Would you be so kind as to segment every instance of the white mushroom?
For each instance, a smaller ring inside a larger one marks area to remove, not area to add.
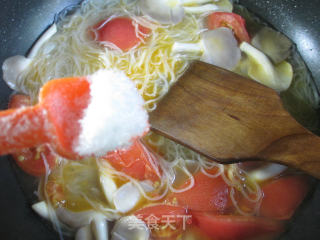
[[[97,216],[92,219],[91,223],[82,227],[78,229],[75,236],[75,240],[108,240],[108,226],[107,222],[105,218],[100,216]]]
[[[201,40],[197,43],[181,43],[177,42],[173,44],[172,51],[173,53],[188,54],[200,54],[201,57],[200,60],[229,70],[233,70],[238,63],[241,57],[241,53],[236,40],[231,29],[222,27],[204,32],[201,36]]]
[[[233,10],[233,5],[231,1],[229,0],[218,0],[220,1],[216,1],[215,4],[219,7],[219,11],[222,12],[232,12]]]
[[[13,56],[6,59],[3,64],[2,66],[3,76],[4,81],[6,82],[9,87],[15,90],[19,90],[18,87],[19,78],[23,71],[28,67],[32,60],[23,56],[17,55],[18,56]]]
[[[64,223],[73,228],[79,228],[89,224],[95,219],[99,219],[103,218],[106,219],[104,215],[98,212],[92,210],[79,212],[75,212],[68,210],[64,208],[58,208],[57,210],[56,208],[56,213],[59,220]]]
[[[49,211],[48,207],[45,201],[41,201],[41,202],[36,203],[32,205],[32,209],[43,218],[48,220],[50,218]]]
[[[279,92],[288,89],[291,83],[293,77],[293,73],[292,66],[288,62],[284,61],[274,66],[266,55],[245,41],[240,44],[240,49],[248,56],[244,63],[241,71],[248,75],[248,76],[256,81],[269,87]]]
[[[116,209],[117,210],[122,213],[125,213],[133,209],[141,199],[141,194],[139,190],[133,183],[129,182],[120,187],[114,194],[113,198],[113,202]]]
[[[79,228],[75,235],[75,240],[95,240],[92,232],[91,229],[90,225],[86,225],[86,226]]]
[[[134,216],[127,216],[119,219],[116,223],[113,229],[111,234],[112,236],[111,240],[148,240],[150,235],[150,232],[148,228],[145,223],[141,220]]]
[[[284,35],[283,34],[268,27],[263,27],[253,38],[251,44],[255,47],[263,52],[269,57],[270,57],[275,64],[279,63],[285,60],[290,54],[290,50],[292,46],[292,42]]]
[[[92,220],[91,225],[91,230],[94,236],[94,239],[97,240],[108,240],[108,225],[105,217],[97,216]]]
[[[201,14],[201,13],[217,11],[220,9],[218,5],[212,4],[204,4],[206,5],[196,6],[184,7],[185,12],[196,14]]]
[[[176,24],[182,21],[184,16],[184,12],[200,14],[207,12],[216,11],[221,11],[230,10],[230,3],[232,9],[232,4],[227,0],[216,1],[208,0],[140,0],[138,4],[139,4],[142,13],[148,16],[154,20],[159,22],[163,24]],[[227,1],[229,4],[228,6]]]
[[[138,4],[139,4],[142,13],[148,16],[154,20],[159,22],[163,24],[176,24],[183,20],[184,14],[184,10],[182,6],[177,2],[176,1],[162,0],[140,0]]]
[[[100,176],[99,178],[101,187],[105,196],[109,203],[109,204],[113,204],[113,196],[117,189],[117,186],[111,175],[106,172],[102,172],[104,171],[100,170]]]
[[[30,52],[27,57],[26,57],[19,55],[10,57],[5,60],[2,66],[3,76],[4,81],[6,82],[9,87],[15,90],[19,91],[19,79],[22,73],[27,69],[31,62],[33,57],[36,55],[42,45],[50,38],[55,34],[57,30],[56,28],[56,24],[52,24],[41,36],[36,42],[30,51]]]
[[[271,163],[267,165],[262,167],[248,172],[248,176],[256,181],[264,181],[274,177],[280,174],[287,169],[287,166],[286,166],[279,164],[273,163]]]

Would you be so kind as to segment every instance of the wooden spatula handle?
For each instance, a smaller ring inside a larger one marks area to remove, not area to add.
[[[310,133],[306,132],[306,133],[287,136],[277,141],[270,145],[261,152],[257,154],[257,157],[264,160],[277,162],[288,165],[306,172],[315,177],[320,179],[320,138]]]
[[[191,67],[173,87],[160,103],[155,111],[150,114],[150,122],[153,130],[174,140],[206,156],[224,163],[236,162],[261,158],[267,161],[273,161],[293,166],[308,172],[316,177],[320,177],[320,139],[300,125],[284,108],[277,92],[254,81],[233,73],[202,62],[195,62]]]

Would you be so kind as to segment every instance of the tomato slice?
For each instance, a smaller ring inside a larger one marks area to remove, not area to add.
[[[207,23],[208,27],[210,30],[215,29],[221,27],[226,27],[231,28],[234,32],[235,35],[239,42],[244,42],[242,41],[250,42],[250,38],[245,26],[245,20],[239,15],[234,13],[222,12],[214,12],[208,16]]]
[[[158,163],[155,155],[147,149],[138,138],[132,145],[129,149],[123,150],[117,150],[109,153],[104,157],[115,169],[124,173],[136,179],[141,180],[148,180],[155,181],[159,180],[160,175],[160,171]]]
[[[143,40],[150,31],[150,29],[137,24],[134,20],[124,17],[119,17],[111,20],[107,22],[104,20],[99,23],[93,27],[95,39],[101,42],[110,42],[114,44],[122,50],[127,51],[136,46],[141,42],[141,38]]]
[[[53,150],[47,145],[41,145],[41,146],[34,148],[24,149],[18,152],[12,154],[13,157],[20,168],[27,173],[34,176],[41,176],[45,175],[47,167],[49,171],[51,169],[56,165],[56,161],[57,157]]]
[[[304,176],[290,176],[277,179],[269,183],[262,187],[264,195],[261,205],[260,210],[261,217],[262,216],[279,219],[289,219],[293,215],[295,210],[301,203],[305,197],[309,189],[308,182],[308,178]]]
[[[43,176],[46,172],[46,168],[51,169],[56,165],[56,155],[51,148],[47,145],[42,145],[36,148],[24,149],[18,152],[11,154],[20,168],[27,173],[34,176]],[[31,106],[30,98],[25,95],[17,94],[12,96],[11,96],[8,107],[11,108],[17,108],[25,106]]]
[[[246,240],[261,237],[267,237],[274,236],[280,233],[284,230],[284,223],[280,221],[257,217],[249,216],[243,216],[221,215],[214,215],[209,213],[199,212],[191,212],[196,225],[205,233],[213,239],[218,240],[240,240],[244,239]]]
[[[168,196],[168,201],[172,202],[192,210],[205,211],[209,211],[216,212],[221,214],[226,212],[230,210],[233,206],[229,196],[230,189],[223,179],[220,177],[212,178],[208,176],[201,172],[199,172],[194,176],[195,182],[194,187],[186,191],[179,193],[173,193]],[[189,184],[185,182],[180,189],[185,187]]]

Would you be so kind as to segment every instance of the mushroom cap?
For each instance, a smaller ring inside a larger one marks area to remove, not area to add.
[[[238,46],[238,42],[235,38],[231,29],[223,27],[207,31],[202,34],[202,38],[203,48],[204,51],[201,60],[210,64],[216,65],[216,66],[230,70],[233,70],[240,60],[241,56],[241,52]]]
[[[183,20],[184,14],[184,10],[182,6],[180,4],[176,3],[174,4],[167,0],[140,0],[138,4],[139,4],[142,13],[148,16],[154,20],[160,22],[158,23],[167,24],[176,24]]]

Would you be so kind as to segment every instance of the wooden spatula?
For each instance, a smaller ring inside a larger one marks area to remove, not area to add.
[[[281,163],[304,171],[320,179],[320,138],[301,126],[284,108],[277,92],[260,84],[236,74],[202,62],[195,62],[158,105],[157,109],[150,114],[150,123],[154,131],[190,148],[207,157],[222,163],[238,162],[257,159]]]

